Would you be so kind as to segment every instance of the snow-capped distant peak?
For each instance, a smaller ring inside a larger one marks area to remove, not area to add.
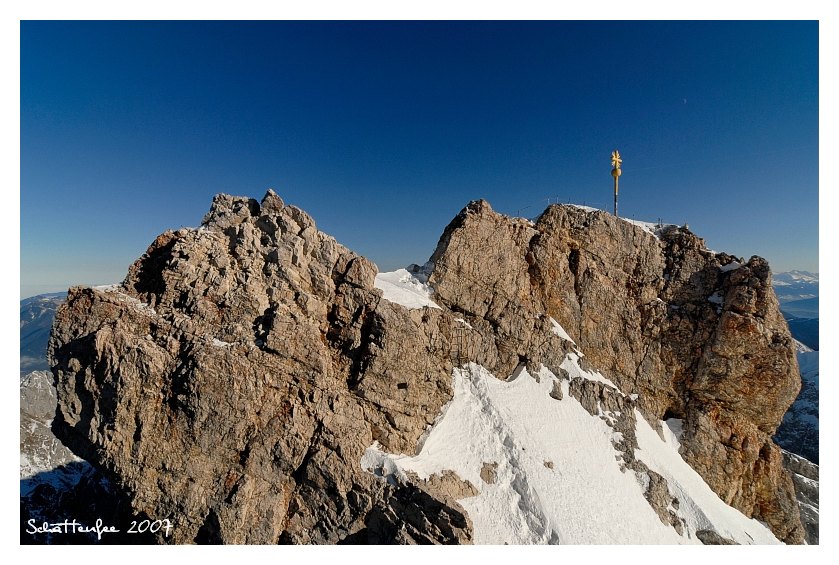
[[[778,286],[786,286],[794,284],[819,284],[819,274],[806,271],[796,270],[773,274],[773,285]]]

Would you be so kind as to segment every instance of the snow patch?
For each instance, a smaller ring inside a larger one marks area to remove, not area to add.
[[[456,322],[463,324],[467,329],[472,330],[474,329],[467,321],[462,318],[456,318],[455,321]]]
[[[613,382],[604,376],[598,371],[587,371],[581,368],[578,361],[584,356],[581,352],[577,351],[574,353],[568,353],[560,366],[568,372],[570,378],[580,377],[587,380],[600,382],[610,387],[623,394]]]
[[[719,267],[720,271],[723,273],[729,272],[738,269],[743,266],[742,265],[742,264],[736,261],[734,261],[730,263]]]
[[[667,480],[671,494],[679,500],[678,515],[685,520],[689,534],[693,539],[696,531],[705,529],[715,531],[725,538],[731,539],[741,544],[776,544],[780,543],[766,526],[758,520],[750,519],[721,500],[704,481],[699,474],[684,461],[674,447],[673,442],[678,443],[678,437],[674,432],[669,419],[663,431],[664,440],[647,422],[641,413],[635,410],[638,447],[635,452],[636,458],[661,475]]]
[[[556,320],[551,317],[550,319],[552,326],[552,332],[561,338],[575,345],[575,343],[564,329]]]
[[[384,299],[403,306],[409,309],[419,309],[427,307],[440,309],[438,305],[431,300],[433,291],[426,283],[406,269],[400,269],[392,272],[380,273],[375,277],[374,287],[382,291]]]
[[[660,229],[664,227],[664,224],[660,224],[652,222],[647,222],[626,218],[620,218],[624,221],[641,228],[641,229],[650,234],[658,238]]]
[[[560,381],[564,399],[559,401],[549,396],[558,377],[544,367],[538,372],[539,380],[522,377],[508,382],[498,379],[481,366],[472,363],[453,371],[454,396],[443,417],[435,424],[417,455],[387,454],[375,443],[362,456],[362,466],[385,480],[411,470],[423,479],[448,469],[475,485],[480,494],[459,500],[474,524],[474,542],[480,544],[533,544],[556,543],[596,544],[698,543],[678,535],[673,528],[664,525],[644,498],[642,486],[633,473],[623,473],[615,457],[615,431],[601,419],[590,415],[568,392],[568,381]],[[497,463],[495,483],[487,484],[479,477],[483,463]]]

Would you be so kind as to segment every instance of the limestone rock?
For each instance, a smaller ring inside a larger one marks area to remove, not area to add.
[[[435,312],[411,311],[381,300],[373,285],[376,267],[317,230],[311,217],[268,192],[263,202],[218,194],[201,228],[164,232],[130,269],[122,286],[112,290],[73,288],[57,314],[49,349],[60,399],[53,430],[74,451],[104,471],[129,497],[136,514],[176,521],[173,536],[159,541],[179,543],[336,543],[349,537],[355,541],[460,543],[471,540],[470,526],[460,507],[450,507],[412,484],[385,485],[359,467],[362,453],[375,439],[388,449],[413,452],[422,433],[450,396],[451,366],[443,352],[452,320]]]
[[[412,483],[416,484],[437,498],[444,500],[451,499],[458,500],[475,496],[479,494],[478,490],[470,481],[462,479],[454,472],[450,470],[446,470],[440,473],[434,473],[426,479],[419,479],[415,473],[408,473]]]
[[[687,228],[665,227],[654,233],[604,213],[570,206],[550,206],[535,223],[496,214],[484,200],[470,203],[446,229],[425,270],[439,308],[408,309],[382,299],[374,284],[377,267],[319,231],[311,217],[270,191],[262,201],[217,194],[201,228],[169,231],[158,237],[116,290],[73,288],[57,314],[49,349],[59,399],[53,431],[77,454],[97,466],[127,496],[136,514],[177,520],[174,536],[157,541],[183,543],[464,543],[472,540],[471,522],[455,499],[477,489],[445,471],[431,480],[385,480],[361,469],[361,455],[375,440],[389,453],[415,453],[429,427],[450,399],[453,366],[473,360],[503,378],[544,365],[566,380],[561,364],[577,345],[588,354],[579,363],[600,370],[617,388],[595,380],[570,379],[568,393],[615,429],[623,468],[647,477],[647,498],[665,523],[673,524],[667,482],[634,459],[636,408],[650,423],[674,417],[683,419],[682,455],[727,503],[767,523],[784,542],[802,542],[803,532],[791,479],[771,436],[800,386],[792,339],[779,312],[767,263],[756,256],[744,263],[710,251]],[[569,335],[556,333],[554,319]]]
[[[702,240],[685,228],[667,226],[653,233],[603,212],[562,205],[549,206],[534,224],[497,214],[483,201],[470,203],[447,227],[432,257],[434,268],[429,278],[438,304],[461,313],[484,337],[476,360],[496,374],[507,374],[521,361],[544,364],[557,374],[563,343],[546,343],[545,320],[554,318],[587,355],[587,360],[628,395],[638,394],[638,408],[650,422],[676,416],[687,420],[682,454],[723,499],[748,515],[764,520],[782,540],[795,543],[804,540],[791,481],[781,464],[780,452],[770,438],[801,386],[793,342],[778,307],[767,262],[757,256],[742,264],[731,256],[707,251]],[[597,390],[572,390],[589,409],[602,400]]]
[[[498,463],[492,462],[494,463],[483,463],[480,473],[481,478],[485,483],[490,484],[494,484],[497,479],[497,471]]]

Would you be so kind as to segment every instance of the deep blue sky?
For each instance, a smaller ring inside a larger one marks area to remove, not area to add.
[[[122,279],[129,265],[164,229],[198,225],[217,191],[260,197],[268,186],[310,213],[322,229],[387,270],[428,259],[446,223],[471,199],[486,198],[498,212],[536,216],[552,197],[607,208],[611,207],[610,151],[619,148],[625,160],[620,192],[622,216],[689,224],[715,250],[768,257],[775,270],[818,270],[818,24],[813,22],[406,22],[260,23],[238,22],[25,22],[21,24],[21,296]]]

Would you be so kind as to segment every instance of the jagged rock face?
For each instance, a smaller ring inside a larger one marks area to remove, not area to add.
[[[381,300],[373,285],[376,267],[317,230],[311,217],[269,192],[261,204],[251,199],[218,195],[201,228],[162,233],[130,270],[121,287],[108,291],[74,287],[57,314],[49,349],[60,402],[53,427],[57,435],[78,454],[104,470],[130,496],[135,513],[157,519],[170,518],[176,523],[170,542],[244,543],[431,542],[469,542],[472,533],[469,521],[454,500],[442,500],[411,484],[388,485],[360,469],[362,451],[376,439],[390,450],[413,452],[422,433],[450,396],[451,363],[440,352],[452,318],[437,312],[412,312]]]
[[[543,364],[557,372],[556,356],[532,341],[546,332],[534,330],[550,316],[556,319],[588,356],[588,361],[628,394],[639,394],[639,409],[651,421],[677,416],[686,420],[682,454],[724,500],[746,514],[767,522],[778,537],[788,542],[801,542],[803,536],[791,480],[782,467],[780,451],[770,438],[801,386],[793,344],[772,289],[769,266],[757,256],[737,268],[733,257],[708,251],[701,240],[686,229],[668,225],[656,235],[603,212],[568,206],[550,206],[534,224],[496,214],[484,200],[467,206],[446,229],[432,258],[434,267],[429,279],[438,303],[463,314],[471,326],[485,326],[484,341],[475,360],[497,374],[507,374],[520,360]]]
[[[798,455],[786,451],[782,451],[785,468],[789,471],[792,477],[800,510],[802,523],[806,532],[805,536],[808,544],[816,546],[819,542],[819,466]]]
[[[429,283],[441,308],[410,309],[385,301],[374,287],[375,266],[317,230],[310,217],[269,192],[262,202],[219,194],[200,229],[163,233],[131,268],[122,286],[108,291],[74,287],[57,314],[49,349],[60,402],[53,428],[66,445],[101,469],[130,497],[135,513],[177,520],[174,538],[159,541],[247,543],[469,542],[472,535],[470,522],[456,500],[478,488],[454,475],[390,484],[360,468],[362,453],[376,440],[388,453],[415,453],[424,433],[451,397],[452,361],[475,361],[501,377],[542,364],[558,375],[572,345],[552,329],[554,317],[589,356],[579,360],[599,369],[627,395],[619,398],[592,384],[577,383],[568,391],[591,411],[603,405],[624,415],[616,424],[626,439],[619,447],[626,468],[646,472],[634,455],[634,407],[651,421],[677,416],[686,420],[681,454],[725,501],[768,524],[780,539],[798,543],[804,538],[791,481],[770,438],[799,387],[792,341],[777,308],[766,263],[757,257],[735,270],[730,256],[713,254],[688,230],[670,227],[657,236],[609,215],[565,206],[550,206],[535,224],[498,215],[483,200],[469,204],[447,228],[431,260]],[[671,501],[664,478],[650,481],[647,498],[664,523],[680,528],[667,509]]]
[[[786,414],[773,439],[781,447],[817,464],[819,463],[819,352],[807,350],[797,352],[802,381],[801,391],[795,401]]]

